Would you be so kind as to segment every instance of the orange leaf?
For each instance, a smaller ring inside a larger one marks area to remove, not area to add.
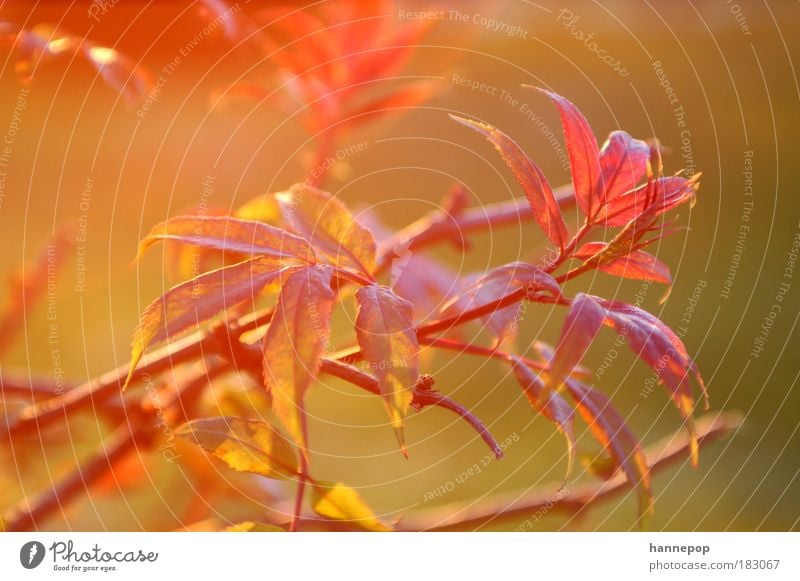
[[[376,266],[376,244],[372,233],[361,225],[349,211],[342,202],[330,194],[304,184],[296,184],[290,190],[276,194],[286,225],[298,234],[309,240],[319,253],[327,257],[331,264],[344,268],[350,268],[370,277]]]
[[[332,270],[328,266],[319,265],[301,269],[288,277],[281,290],[271,323],[263,342],[263,368],[264,382],[272,397],[273,411],[307,458],[307,433],[304,398],[306,392],[317,375],[320,362],[330,333],[330,320],[334,297],[331,285]]]
[[[359,308],[356,323],[356,334],[363,354],[378,379],[380,391],[385,401],[390,419],[402,451],[406,455],[403,433],[403,423],[413,396],[413,389],[419,377],[418,358],[419,346],[413,319],[413,311],[410,303],[396,295],[389,287],[373,284],[359,289],[356,296]]]
[[[609,261],[601,261],[596,268],[602,271],[615,276],[638,280],[644,280],[668,284],[672,282],[670,271],[668,266],[654,256],[641,250],[634,250],[626,255],[614,258]],[[585,260],[591,259],[604,251],[609,246],[602,242],[590,242],[585,244],[575,253],[576,257]]]
[[[161,240],[175,241],[195,246],[239,253],[271,256],[277,258],[291,257],[313,263],[315,259],[314,252],[307,241],[286,231],[258,221],[244,220],[221,216],[205,216],[187,215],[173,218],[155,226],[140,243],[138,253],[140,257],[150,246]]]

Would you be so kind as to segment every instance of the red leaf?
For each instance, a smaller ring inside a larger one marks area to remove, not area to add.
[[[372,233],[361,225],[339,199],[325,192],[303,184],[297,184],[288,191],[276,194],[286,224],[297,233],[310,241],[320,254],[324,255],[334,265],[345,268],[351,268],[371,278],[376,264],[376,244]]]
[[[151,346],[210,319],[223,311],[255,298],[264,287],[298,267],[287,267],[272,257],[258,257],[234,265],[214,270],[175,286],[145,309],[133,336],[131,350],[131,363],[127,383],[146,349]]]
[[[645,176],[647,163],[650,157],[650,147],[646,142],[632,138],[626,131],[614,131],[610,135],[600,151],[600,164],[604,189],[603,198],[604,203],[611,200],[633,189],[641,179]]]
[[[442,309],[442,316],[454,315],[490,304],[524,287],[528,289],[528,297],[532,298],[535,293],[546,292],[555,298],[561,295],[560,287],[553,277],[535,265],[522,262],[514,262],[494,269],[460,292],[457,297],[445,304]],[[518,321],[520,310],[518,306],[513,305],[502,309],[498,309],[483,319],[496,338],[498,345],[515,337],[517,333],[516,325]]]
[[[570,475],[574,461],[575,449],[574,424],[574,409],[557,393],[546,387],[538,376],[525,364],[523,360],[515,355],[509,355],[511,365],[517,379],[531,406],[549,420],[555,424],[558,429],[566,438],[568,447],[568,464],[566,476]]]
[[[652,513],[652,492],[650,476],[647,460],[636,437],[605,395],[573,379],[568,379],[565,386],[576,403],[578,409],[594,436],[609,453],[615,467],[621,467],[627,478],[638,491],[640,516],[646,517]]]
[[[419,346],[413,319],[413,309],[409,302],[397,296],[389,287],[373,284],[359,289],[356,295],[359,308],[355,326],[359,345],[365,358],[376,375],[392,424],[402,451],[406,454],[403,433],[403,423],[413,396],[413,389],[419,377],[418,360]]]
[[[697,188],[696,176],[689,179],[679,176],[657,178],[654,182],[645,184],[634,190],[611,200],[600,213],[598,217],[598,222],[608,226],[622,226],[643,214],[648,208],[653,218],[686,202],[694,199]]]
[[[263,371],[264,381],[272,397],[273,411],[306,457],[308,453],[307,431],[304,398],[306,392],[317,375],[321,359],[328,341],[330,330],[330,320],[334,297],[331,287],[332,270],[323,264],[298,270],[288,277],[281,290],[269,328],[263,342]]]
[[[554,355],[548,365],[548,387],[557,388],[564,381],[580,362],[602,326],[605,315],[604,309],[590,296],[580,293],[572,301],[569,313],[566,317]]]
[[[286,231],[261,222],[220,216],[198,216],[189,215],[175,217],[155,226],[139,244],[139,257],[151,246],[161,240],[170,240],[195,246],[245,254],[263,255],[278,258],[290,257],[313,263],[315,259],[314,251],[307,241]]]
[[[639,250],[634,250],[628,254],[608,261],[601,262],[597,268],[602,271],[615,276],[638,280],[645,280],[667,284],[672,282],[670,271],[668,266],[649,253]],[[587,260],[599,255],[609,246],[602,242],[590,242],[583,245],[574,255],[580,259]]]
[[[539,87],[532,87],[549,97],[555,104],[559,112],[564,132],[566,145],[569,157],[577,205],[588,218],[592,219],[602,203],[604,188],[597,141],[586,119],[575,105],[565,98],[555,93]]]
[[[615,301],[607,301],[595,298],[607,312],[605,324],[613,328],[625,339],[632,351],[652,368],[669,391],[672,398],[686,422],[692,438],[692,460],[696,466],[698,459],[698,449],[692,417],[694,406],[694,399],[688,375],[693,373],[705,396],[705,386],[701,376],[680,338],[666,325],[653,315],[635,306]]]
[[[563,249],[569,235],[556,199],[550,186],[541,170],[521,149],[510,137],[490,125],[452,115],[452,119],[484,135],[497,149],[521,186],[534,212],[535,218],[549,239]]]

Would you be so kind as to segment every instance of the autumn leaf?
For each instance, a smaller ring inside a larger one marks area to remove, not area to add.
[[[523,262],[514,262],[493,269],[459,292],[457,296],[449,300],[443,305],[441,313],[445,317],[480,308],[496,301],[522,288],[527,290],[527,298],[531,299],[538,293],[546,293],[553,297],[559,297],[561,293],[560,286],[552,276],[537,266]],[[518,323],[521,316],[519,306],[513,305],[495,311],[483,319],[495,337],[499,345],[516,337]]]
[[[646,142],[632,138],[626,131],[614,131],[609,136],[600,151],[600,163],[602,182],[604,190],[601,202],[605,203],[633,189],[646,174],[646,169],[650,154],[650,147]]]
[[[533,210],[535,218],[548,238],[562,249],[569,237],[559,206],[551,187],[541,170],[508,135],[490,125],[456,116],[451,114],[452,119],[480,133],[490,141],[501,155],[523,190],[527,199]]]
[[[634,250],[622,253],[618,256],[611,256],[609,261],[604,255],[609,251],[609,245],[602,242],[590,242],[585,244],[575,253],[575,257],[579,258],[590,264],[596,264],[598,269],[609,274],[620,277],[638,280],[644,280],[668,284],[672,282],[670,271],[668,266],[654,256],[641,250]]]
[[[205,216],[187,215],[173,218],[155,226],[139,245],[139,257],[151,246],[159,241],[166,240],[178,242],[194,246],[243,254],[271,256],[277,258],[295,258],[311,263],[315,262],[315,253],[307,241],[286,231],[258,221],[238,219],[224,216]]]
[[[314,482],[312,486],[312,506],[315,512],[321,516],[334,520],[343,521],[368,531],[380,532],[393,530],[380,521],[369,507],[355,490],[341,483],[327,482]]]
[[[223,311],[249,300],[253,300],[265,286],[298,268],[285,266],[273,257],[258,257],[211,271],[175,286],[145,309],[132,338],[130,370],[125,385],[129,382],[135,368],[144,353],[149,347],[210,319]]]
[[[692,416],[695,404],[689,379],[690,374],[694,375],[708,403],[706,389],[701,375],[682,341],[667,325],[651,314],[635,306],[615,301],[607,301],[594,298],[606,311],[605,324],[611,327],[625,340],[632,351],[655,371],[661,381],[666,387],[687,424],[692,444],[692,463],[697,466],[699,450]]]
[[[358,310],[355,328],[359,345],[364,356],[378,379],[380,392],[384,400],[402,452],[406,454],[403,433],[403,423],[413,396],[413,389],[419,377],[418,358],[419,346],[413,319],[413,309],[409,302],[397,296],[389,287],[373,284],[359,289],[356,295]]]
[[[327,257],[331,264],[344,268],[350,268],[370,278],[376,266],[376,244],[372,233],[361,225],[340,200],[321,190],[302,184],[297,184],[285,192],[275,194],[282,211],[285,224],[298,234],[309,240],[319,253]]]
[[[604,462],[608,464],[605,468],[609,473],[620,466],[627,478],[638,492],[640,516],[645,518],[652,514],[652,490],[648,464],[637,438],[627,426],[622,418],[605,395],[573,379],[568,379],[565,383],[567,389],[595,438],[610,455]]]
[[[42,61],[49,61],[58,58],[70,59],[76,56],[81,57],[92,66],[107,85],[122,95],[129,104],[143,100],[154,85],[151,75],[148,71],[114,49],[91,42],[82,37],[66,33],[49,24],[40,24],[30,29],[22,29],[14,33],[0,32],[0,40],[11,43],[15,64],[15,70],[23,83],[29,82]]]
[[[580,362],[602,326],[605,318],[605,310],[590,296],[580,293],[572,300],[569,312],[564,322],[559,340],[556,346],[554,354],[548,365],[548,377],[547,384],[550,389],[557,389]]]
[[[574,419],[574,410],[561,395],[545,386],[540,377],[528,367],[520,357],[513,355],[508,355],[512,369],[523,391],[531,406],[554,424],[567,440],[568,450],[568,462],[566,474],[567,479],[571,473],[575,454]]]
[[[624,226],[644,213],[646,209],[650,209],[649,215],[653,218],[689,201],[693,201],[698,187],[697,176],[688,179],[680,176],[672,176],[658,178],[612,200],[603,208],[598,216],[598,223],[609,226]]]
[[[264,381],[271,396],[273,411],[306,457],[308,453],[308,448],[305,405],[304,400],[306,392],[316,377],[330,332],[330,320],[334,297],[331,287],[332,270],[328,266],[318,265],[297,270],[287,278],[281,290],[268,331],[263,341],[263,371]]]
[[[605,196],[604,176],[601,169],[598,145],[595,137],[586,119],[577,107],[563,96],[539,87],[529,87],[537,90],[550,98],[556,106],[559,112],[570,162],[571,171],[577,206],[591,220],[602,203]]]
[[[229,467],[237,471],[251,473],[275,479],[290,479],[296,477],[298,466],[293,446],[284,438],[276,428],[261,420],[253,420],[234,417],[219,417],[193,420],[175,429],[175,435],[200,446],[203,450],[226,463]]]

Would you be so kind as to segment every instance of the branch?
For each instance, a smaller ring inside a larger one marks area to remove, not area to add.
[[[454,217],[439,212],[435,212],[401,230],[393,237],[394,245],[383,247],[378,260],[378,272],[390,266],[395,245],[410,243],[412,248],[419,249],[449,239],[458,234],[522,222],[534,219],[533,211],[525,198],[521,197],[507,202],[492,204],[467,210]],[[0,434],[0,438],[38,432],[43,427],[71,412],[100,405],[107,399],[117,394],[127,375],[131,363],[127,363],[57,397],[51,398],[39,404],[26,407],[8,424],[6,433]],[[216,327],[211,327],[194,333],[146,355],[130,380],[133,384],[147,374],[154,375],[170,368],[179,363],[191,360],[202,354],[205,349],[212,348],[219,342],[214,335]],[[264,310],[241,318],[232,328],[232,334],[245,332],[262,326],[271,320],[271,310]],[[571,186],[563,186],[556,191],[559,203],[563,208],[574,204],[574,195]],[[443,324],[445,329],[451,322],[438,322],[425,332],[430,334]],[[509,304],[518,301],[521,297],[503,297]],[[487,313],[499,307],[490,305]]]
[[[631,489],[631,484],[623,475],[619,474],[607,481],[586,483],[565,489],[558,485],[538,489],[512,492],[487,500],[451,504],[414,512],[402,518],[396,530],[409,531],[475,530],[485,525],[503,520],[531,517],[537,513],[558,511],[576,513],[606,500],[622,495]],[[657,473],[690,457],[690,438],[683,430],[664,438],[646,449],[645,453],[649,460],[651,473]],[[743,422],[742,416],[735,412],[723,412],[716,415],[705,415],[698,420],[696,425],[699,446],[705,447],[735,431]]]

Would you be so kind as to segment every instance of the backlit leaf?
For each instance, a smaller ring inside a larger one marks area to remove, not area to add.
[[[287,267],[272,257],[257,257],[234,265],[216,269],[173,287],[160,298],[151,303],[143,312],[132,339],[131,350],[131,363],[128,380],[147,348],[208,320],[225,310],[255,298],[264,287],[298,267]]]
[[[307,455],[307,434],[304,398],[307,390],[316,377],[330,333],[330,320],[334,297],[331,287],[332,269],[324,264],[300,269],[288,277],[281,290],[268,331],[263,341],[263,368],[264,382],[272,397],[272,406],[274,412],[303,453]]]
[[[546,293],[554,297],[560,296],[561,292],[560,286],[553,277],[535,265],[522,262],[515,262],[495,268],[458,293],[458,296],[445,303],[442,309],[442,316],[450,316],[488,305],[522,288],[526,289],[529,298],[538,293]],[[517,336],[518,324],[522,316],[522,310],[517,304],[494,311],[496,312],[482,318],[497,340],[498,345]]]
[[[275,479],[290,479],[296,477],[298,469],[297,458],[293,447],[280,433],[276,428],[263,421],[246,419],[235,417],[219,417],[193,420],[175,429],[175,435],[194,443],[210,454],[221,460],[236,471],[247,472]]]
[[[605,316],[605,310],[590,296],[580,293],[573,300],[568,314],[563,325],[560,337],[553,357],[548,366],[548,386],[553,389],[557,388],[581,361],[588,348],[594,340],[603,324]]]
[[[572,176],[577,205],[587,217],[592,218],[602,202],[604,187],[600,163],[598,145],[595,137],[586,119],[577,107],[567,99],[555,93],[539,87],[533,87],[550,98],[558,109],[563,127],[566,145],[569,157]]]
[[[647,163],[650,157],[650,147],[646,142],[632,138],[626,131],[614,131],[610,135],[600,151],[600,162],[603,190],[602,201],[607,201],[615,198],[633,189],[645,175]]]
[[[175,217],[155,226],[139,244],[139,257],[154,243],[163,240],[174,241],[194,246],[238,253],[270,256],[278,258],[290,257],[313,263],[315,259],[313,250],[306,240],[276,227],[255,220],[245,220],[222,216],[204,216],[188,215]]]
[[[567,477],[570,475],[574,461],[575,451],[574,422],[574,410],[562,396],[544,385],[540,377],[528,367],[521,358],[511,354],[510,360],[513,371],[526,397],[533,408],[555,424],[558,429],[566,438],[568,447],[568,456]]]
[[[694,200],[697,189],[697,176],[689,179],[679,176],[670,176],[656,179],[610,201],[601,211],[598,218],[600,223],[609,226],[623,226],[643,213],[649,207],[653,218],[688,201]]]
[[[672,280],[669,267],[654,256],[641,250],[634,250],[622,256],[616,257],[609,261],[600,260],[597,268],[602,271],[615,276],[638,280],[645,280],[667,284],[671,284]],[[575,256],[586,261],[595,257],[602,257],[602,253],[609,246],[602,242],[590,242],[585,244],[576,252]]]
[[[627,478],[638,492],[640,516],[647,518],[652,512],[652,490],[649,469],[646,458],[636,437],[605,395],[573,379],[568,379],[565,384],[580,413],[588,425],[595,438],[609,454],[608,460],[613,461],[612,466],[621,467]],[[606,471],[611,472],[611,466],[605,466]]]
[[[222,530],[225,532],[285,532],[285,530],[279,526],[251,521],[244,521],[229,526]]]
[[[625,339],[632,351],[655,371],[661,381],[665,385],[681,414],[685,418],[692,440],[692,461],[696,465],[698,461],[698,446],[692,416],[695,404],[689,379],[690,374],[694,375],[704,394],[707,394],[702,377],[680,338],[665,324],[653,315],[635,306],[619,302],[596,299],[607,312],[605,324],[611,327]]]
[[[454,115],[449,115],[452,119],[480,133],[493,144],[515,176],[533,210],[535,218],[549,239],[560,247],[564,246],[569,236],[557,201],[551,187],[541,170],[510,137],[501,131],[487,124],[459,117]]]
[[[413,389],[419,377],[418,359],[419,345],[413,319],[413,310],[410,303],[396,295],[389,287],[373,284],[359,289],[357,293],[358,313],[355,327],[359,345],[366,360],[375,374],[400,446],[404,454],[403,422],[413,397]]]
[[[341,483],[325,482],[313,482],[312,487],[312,506],[315,512],[321,516],[334,520],[343,521],[368,531],[381,532],[392,530],[387,525],[383,524],[355,490]]]
[[[321,190],[302,184],[297,184],[287,191],[276,195],[282,211],[285,224],[298,234],[309,240],[319,253],[324,254],[332,264],[342,267],[354,269],[370,277],[375,268],[376,254],[376,244],[372,233],[360,224],[340,200]]]

